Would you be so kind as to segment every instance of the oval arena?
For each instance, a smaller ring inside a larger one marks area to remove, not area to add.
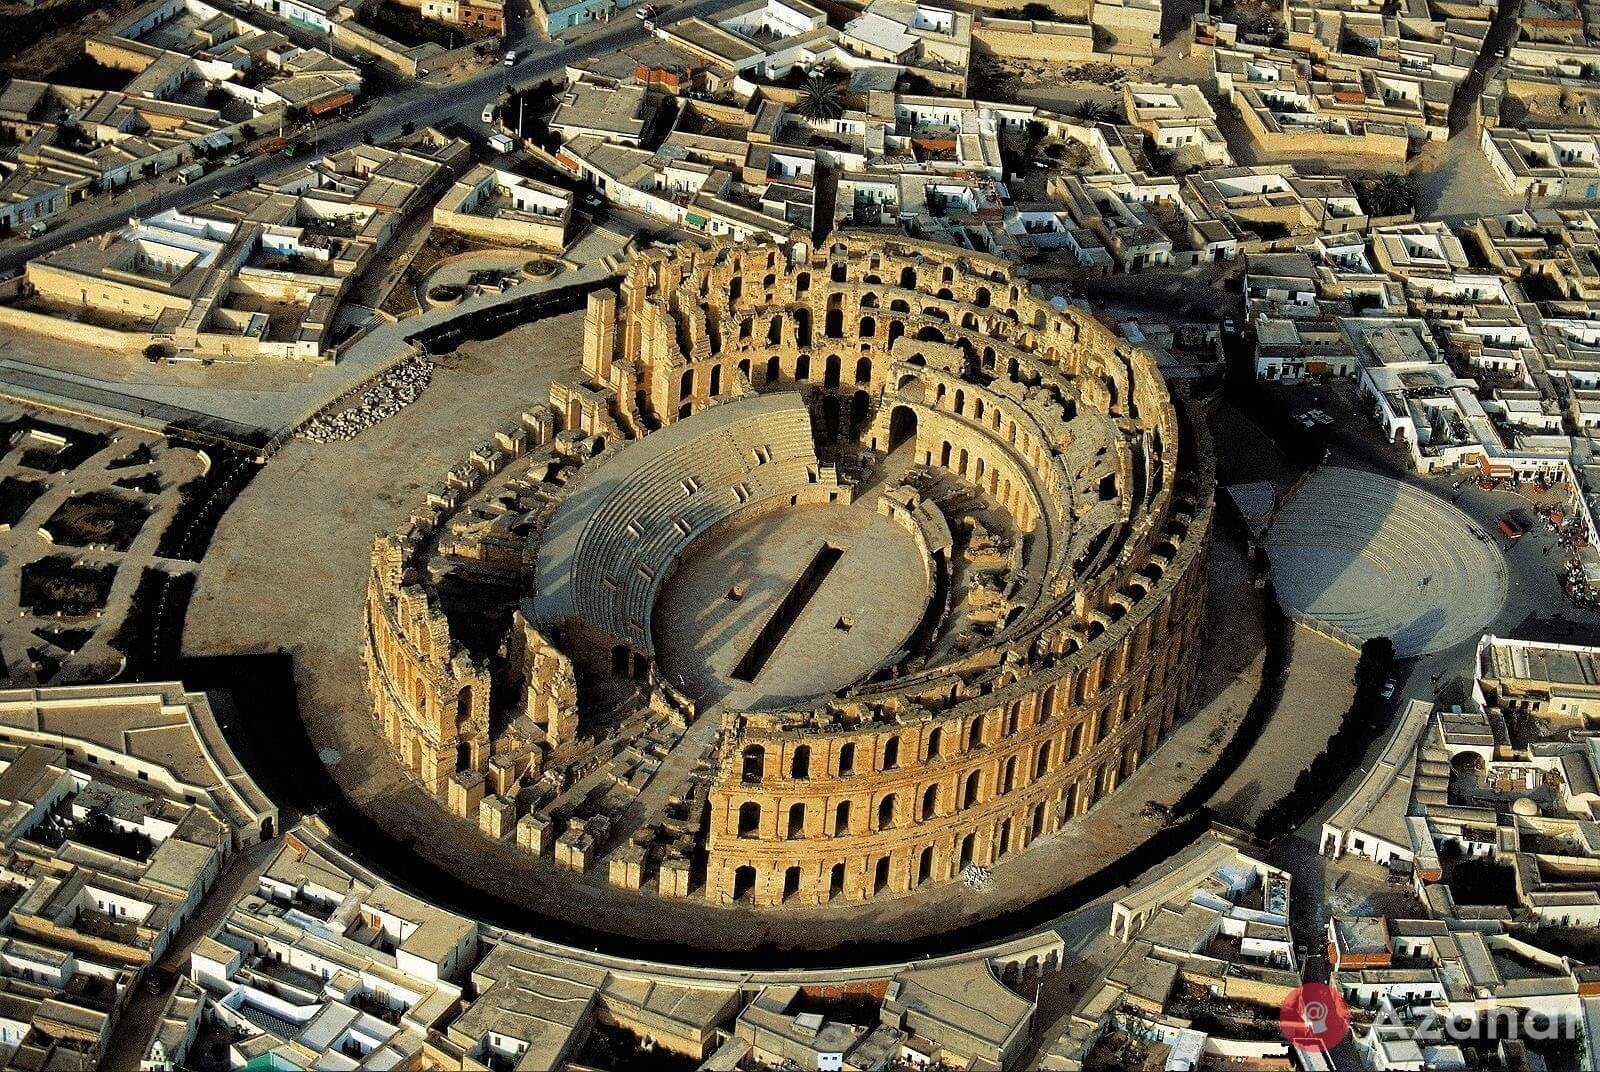
[[[635,255],[619,288],[589,294],[581,373],[496,429],[418,503],[407,526],[374,541],[367,594],[367,673],[381,732],[403,765],[459,816],[563,871],[658,896],[773,907],[898,896],[1023,851],[1111,794],[1183,715],[1195,677],[1214,486],[1209,443],[1171,398],[1153,360],[1077,310],[1041,299],[1002,261],[944,246],[852,234],[815,250],[805,244],[687,245]]]

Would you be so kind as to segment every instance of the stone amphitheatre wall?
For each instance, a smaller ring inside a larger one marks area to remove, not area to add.
[[[765,393],[796,393],[807,408],[819,459],[910,447],[914,461],[973,484],[1010,513],[1025,566],[1007,576],[1006,613],[990,630],[950,639],[805,710],[725,713],[705,781],[692,791],[664,858],[638,837],[611,879],[636,889],[659,873],[662,895],[688,896],[691,872],[705,876],[697,891],[713,902],[815,903],[899,894],[1021,850],[1105,798],[1147,758],[1184,712],[1195,677],[1214,483],[1209,443],[1173,403],[1153,361],[1076,308],[1053,306],[1003,261],[948,247],[864,235],[839,237],[821,249],[775,243],[688,245],[636,255],[618,291],[590,295],[581,376],[552,388],[549,407],[508,454],[558,446],[580,467],[614,441],[638,439],[715,406]],[[572,741],[576,707],[572,668],[609,649],[612,668],[661,692],[650,662],[649,609],[619,585],[609,633],[566,606],[539,616],[542,543],[554,509],[527,530],[520,559],[510,539],[474,544],[525,591],[524,643],[513,639],[511,664],[491,671],[455,645],[414,558],[425,537],[381,537],[373,547],[367,654],[376,715],[399,759],[469,819],[485,792],[496,795],[493,832],[529,824],[528,851],[544,852],[563,821],[580,869],[602,856],[607,827],[575,816],[519,815],[518,792]],[[519,709],[563,711],[505,743],[490,739],[489,682],[498,673],[520,691]],[[683,503],[723,504],[702,520],[713,527],[741,511],[733,463],[688,481]],[[698,524],[681,504],[674,513],[617,512],[618,539],[649,546],[658,523],[691,526],[666,542],[681,556]],[[649,562],[641,587],[648,601],[677,562]],[[684,725],[695,713],[671,696],[656,705]],[[563,662],[559,673],[531,672],[527,652]],[[737,427],[697,421],[752,453]],[[825,483],[839,487],[831,463],[817,462]],[[935,509],[909,492],[903,510]]]
[[[967,863],[988,864],[1081,814],[1128,776],[1170,730],[1193,684],[1211,505],[1210,460],[1204,442],[1189,443],[1190,466],[1180,475],[1178,417],[1154,363],[1075,309],[1059,310],[1031,293],[1004,263],[950,248],[846,237],[811,255],[768,245],[657,252],[639,258],[622,286],[618,364],[639,388],[631,397],[632,420],[672,423],[738,392],[788,390],[839,399],[840,435],[880,450],[897,445],[896,423],[913,424],[916,461],[950,470],[985,488],[1046,548],[1032,611],[964,662],[889,682],[815,712],[729,715],[724,724],[720,775],[711,797],[706,893],[715,901],[750,896],[758,903],[861,898],[951,878]]]

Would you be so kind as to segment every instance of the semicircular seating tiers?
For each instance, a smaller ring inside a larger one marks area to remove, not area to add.
[[[642,866],[613,868],[613,881],[723,904],[817,904],[897,896],[1028,849],[1111,795],[1152,753],[1192,703],[1206,595],[1215,465],[1203,424],[1174,402],[1154,359],[1073,306],[1059,306],[1002,258],[904,238],[844,232],[825,243],[709,240],[636,252],[620,284],[588,295],[580,378],[551,383],[549,408],[528,425],[543,462],[512,496],[521,544],[448,559],[439,568],[504,575],[521,601],[493,663],[465,661],[429,581],[436,561],[464,542],[444,516],[376,548],[368,603],[373,690],[397,753],[472,816],[462,779],[489,778],[498,799],[494,815],[514,818],[523,787],[552,755],[571,770],[607,744],[586,739],[578,716],[581,667],[648,682],[652,702],[717,724],[683,741],[710,754],[670,765],[672,784],[647,784],[652,799],[704,801],[689,851],[670,824],[631,845]],[[977,630],[951,608],[972,603],[968,575],[951,583],[907,654],[833,693],[794,699],[789,710],[694,710],[653,668],[652,604],[698,538],[761,510],[848,495],[818,453],[848,461],[885,457],[924,468],[939,488],[927,497],[957,532],[970,503],[984,502],[1003,553],[997,617]],[[525,712],[538,732],[489,734],[502,715]],[[540,736],[559,747],[523,762]],[[452,515],[470,500],[443,488]],[[491,717],[488,698],[498,690],[510,700]]]
[[[703,533],[739,512],[786,502],[822,485],[808,412],[798,395],[750,397],[720,404],[624,447],[591,465],[555,514],[540,543],[535,576],[535,613],[540,625],[583,624],[653,656],[649,625],[654,599],[690,545]]]

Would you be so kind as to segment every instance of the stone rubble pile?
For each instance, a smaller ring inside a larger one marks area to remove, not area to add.
[[[968,864],[960,873],[961,880],[969,888],[978,892],[986,892],[991,889],[993,884],[991,869],[975,864]]]
[[[305,423],[296,434],[299,438],[318,443],[328,443],[348,440],[414,402],[431,382],[434,364],[428,355],[418,353],[396,364],[376,378],[362,393],[355,403],[336,412],[320,414]]]

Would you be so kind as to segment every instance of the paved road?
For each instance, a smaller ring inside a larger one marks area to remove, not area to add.
[[[340,151],[360,143],[365,133],[380,141],[395,135],[406,121],[421,127],[457,120],[476,124],[486,97],[497,96],[504,88],[527,89],[548,78],[559,75],[567,64],[642,43],[650,34],[638,20],[628,16],[587,33],[575,41],[527,56],[509,70],[500,65],[460,82],[443,86],[416,84],[402,91],[381,96],[366,113],[320,127],[317,146],[322,153]],[[133,200],[97,203],[98,211],[64,223],[37,240],[15,244],[0,254],[0,275],[12,271],[39,254],[105,231],[136,212],[145,215],[200,203],[224,191],[231,191],[280,170],[303,164],[305,159],[274,156],[255,158],[217,171],[184,186],[158,185],[150,198],[136,192]],[[673,20],[713,12],[732,5],[733,0],[696,0],[673,7]]]

